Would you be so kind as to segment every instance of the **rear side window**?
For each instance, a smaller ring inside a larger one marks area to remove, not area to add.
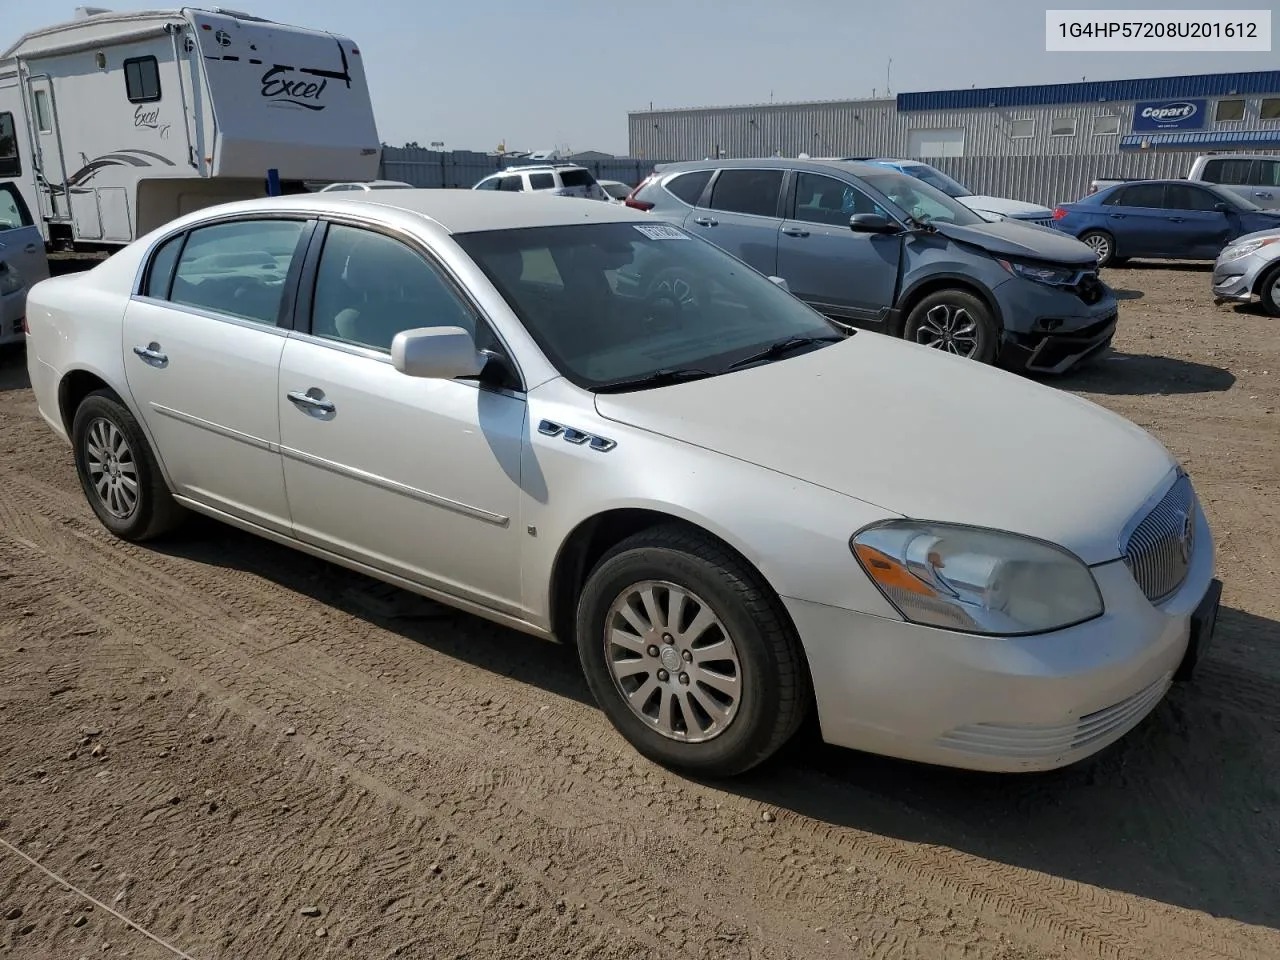
[[[302,221],[257,220],[215,224],[192,231],[178,264],[169,298],[172,303],[205,309],[270,326],[277,326],[287,276],[305,225]]]
[[[713,171],[707,170],[681,174],[673,178],[665,186],[666,190],[684,202],[692,206],[696,204],[711,177]]]
[[[1164,198],[1165,189],[1163,184],[1141,184],[1124,188],[1119,204],[1127,206],[1150,208],[1163,208],[1165,203]]]
[[[566,170],[561,172],[561,181],[564,187],[588,187],[595,183],[595,179],[590,172],[584,169],[579,169],[575,170]]]
[[[179,234],[163,243],[155,253],[149,267],[146,281],[142,294],[157,299],[168,299],[170,286],[178,256],[186,234]]]
[[[1271,187],[1280,186],[1280,161],[1264,159],[1259,159],[1257,163],[1258,167],[1257,185]]]
[[[1253,163],[1252,159],[1218,159],[1208,161],[1205,165],[1201,178],[1206,182],[1226,185],[1247,185],[1251,183],[1251,175]]]
[[[721,171],[713,187],[710,206],[716,210],[776,218],[778,202],[783,176],[783,170],[743,170],[734,169]]]
[[[502,178],[499,184],[499,190],[505,192],[521,192],[524,188],[521,176],[517,175],[509,176]]]
[[[16,131],[13,114],[9,112],[0,112],[0,177],[16,177],[21,175],[21,168]]]
[[[161,100],[161,92],[157,58],[151,56],[124,60],[123,67],[125,76],[127,99],[132,103],[143,103]]]
[[[531,190],[537,190],[554,189],[555,185],[554,176],[550,173],[534,173],[529,176]]]

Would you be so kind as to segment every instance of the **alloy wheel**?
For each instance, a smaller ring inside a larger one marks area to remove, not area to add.
[[[1100,234],[1093,234],[1086,237],[1083,242],[1094,251],[1096,257],[1099,263],[1104,263],[1109,259],[1111,248],[1110,240],[1107,237]]]
[[[941,303],[928,310],[915,333],[916,343],[968,358],[974,357],[978,351],[979,341],[978,324],[966,309],[949,304]]]
[[[667,581],[644,581],[625,588],[610,606],[604,625],[605,658],[611,677],[634,714],[667,739],[690,743],[706,742],[723,733],[736,717],[742,696],[742,671],[735,643],[723,623],[706,601],[688,589]]]

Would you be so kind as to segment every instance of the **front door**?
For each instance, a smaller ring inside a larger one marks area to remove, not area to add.
[[[712,242],[766,275],[776,275],[779,232],[782,223],[779,208],[784,170],[728,168],[720,170],[713,184],[707,208],[699,207],[686,218],[684,225],[686,230]]]
[[[777,274],[787,280],[790,291],[818,310],[841,321],[876,322],[883,316],[882,311],[893,305],[902,243],[897,235],[854,233],[848,223],[855,213],[886,213],[860,190],[832,177],[804,172],[795,174],[796,186],[790,202],[789,218],[782,223],[779,239]]]
[[[123,349],[128,386],[177,493],[231,515],[280,532],[289,532],[289,520],[279,448],[278,391],[280,357],[285,345],[291,297],[285,295],[312,227],[304,220],[260,219],[211,224],[166,242],[154,255],[140,296],[130,301],[125,315]]]
[[[1168,255],[1213,260],[1239,231],[1239,215],[1233,212],[1222,212],[1216,206],[1223,201],[1220,197],[1201,187],[1190,184],[1166,184],[1166,212],[1178,230],[1178,246]]]
[[[309,334],[294,333],[285,345],[275,406],[279,417],[286,486],[297,538],[425,585],[517,615],[521,612],[519,500],[521,448],[528,431],[523,393],[481,386],[478,382],[419,379],[400,374],[390,363],[390,342],[400,330],[431,326],[464,326],[484,344],[490,336],[487,326],[436,266],[400,240],[371,230],[330,224],[315,279]]]
[[[37,160],[39,173],[43,180],[40,192],[43,216],[55,220],[70,218],[68,178],[57,121],[57,107],[51,78],[43,74],[28,78],[29,103],[28,114],[34,133],[38,155]]]

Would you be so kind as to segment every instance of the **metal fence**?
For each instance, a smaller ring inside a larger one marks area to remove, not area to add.
[[[458,150],[445,152],[413,147],[382,147],[380,178],[406,182],[420,188],[470,188],[483,177],[505,168],[538,163],[524,159],[506,159],[484,153]],[[570,158],[566,162],[577,163],[591,171],[597,179],[618,181],[634,186],[652,170],[652,162],[634,158],[593,159],[581,161]]]

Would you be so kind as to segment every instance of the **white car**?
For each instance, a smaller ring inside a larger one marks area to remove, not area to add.
[[[43,238],[15,184],[11,182],[0,183],[0,347],[22,342],[24,337],[24,322],[27,295],[30,287],[49,276],[49,265]]]
[[[1190,481],[1164,447],[1136,425],[1080,398],[953,356],[870,332],[845,333],[767,278],[710,244],[626,207],[460,190],[414,190],[343,197],[314,194],[245,201],[193,212],[141,238],[89,272],[44,281],[30,293],[27,362],[40,413],[71,446],[84,493],[102,523],[121,538],[140,541],[170,531],[190,509],[523,631],[575,643],[590,687],[611,723],[646,757],[702,775],[737,775],[771,756],[815,707],[823,736],[834,744],[932,763],[1002,772],[1059,767],[1092,754],[1132,729],[1190,669],[1212,633],[1221,585],[1214,577],[1214,544]],[[958,429],[957,410],[1003,411],[995,425]],[[673,266],[695,281],[677,298],[670,287]]]
[[[472,190],[517,193],[547,193],[558,196],[581,198],[610,202],[610,196],[587,168],[571,163],[536,164],[516,165],[483,178],[473,186]]]
[[[383,180],[364,182],[340,182],[328,184],[317,191],[322,193],[343,192],[364,192],[377,190],[406,189],[413,189],[413,185],[403,181]]]
[[[611,180],[599,180],[598,183],[607,195],[611,202],[620,204],[624,202],[627,196],[633,191],[633,187],[623,182]]]

